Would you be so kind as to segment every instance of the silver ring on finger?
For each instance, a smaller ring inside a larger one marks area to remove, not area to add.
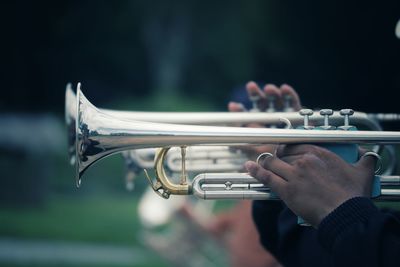
[[[265,153],[261,153],[257,158],[256,161],[258,165],[262,165],[260,164],[260,160],[265,159],[263,158],[274,157],[274,155],[273,154],[268,152],[263,152]]]
[[[370,151],[362,155],[362,157],[371,156],[375,157],[377,160],[377,162],[375,168],[375,174],[379,174],[382,168],[382,159],[380,155],[374,152]]]

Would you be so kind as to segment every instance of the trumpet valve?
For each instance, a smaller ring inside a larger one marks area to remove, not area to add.
[[[320,111],[320,115],[324,117],[324,122],[323,126],[318,127],[319,129],[328,130],[332,130],[336,129],[336,127],[331,125],[329,125],[329,117],[334,114],[332,109],[321,109]]]
[[[313,115],[313,110],[309,109],[301,109],[299,112],[300,115],[304,117],[304,125],[299,127],[301,129],[313,129],[314,127],[309,125],[309,117]]]
[[[340,115],[344,117],[344,125],[339,127],[338,128],[342,130],[356,130],[356,127],[351,125],[350,124],[349,122],[350,118],[354,113],[355,112],[351,109],[343,109],[341,110],[340,111]]]

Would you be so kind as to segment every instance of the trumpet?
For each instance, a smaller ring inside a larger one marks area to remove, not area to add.
[[[254,123],[259,123],[269,125],[285,124],[287,128],[295,127],[302,124],[306,119],[309,124],[316,124],[321,123],[325,120],[323,116],[319,116],[301,115],[297,112],[276,112],[272,113],[260,112],[242,112],[238,113],[226,112],[149,112],[127,111],[119,111],[107,109],[98,109],[103,113],[125,120],[141,121],[178,124],[211,125],[232,125]],[[66,87],[65,118],[68,131],[68,147],[70,164],[75,165],[75,128],[77,113],[77,98],[70,83]],[[392,121],[400,120],[400,114],[384,114],[380,113],[374,114],[368,114],[361,112],[355,112],[352,116],[352,122],[359,127],[377,131],[382,130],[380,126],[379,122]],[[127,152],[123,154],[126,160],[137,163],[139,167],[147,167],[149,162],[145,162],[143,156],[151,150],[147,150],[147,152],[134,152],[129,156]],[[339,125],[350,116],[340,112],[333,112],[329,119],[330,123],[334,125]],[[223,170],[226,171],[232,171],[236,169],[230,164],[223,167],[218,167],[213,163],[213,171]],[[206,163],[201,165],[188,164],[189,168],[200,170],[209,169],[210,165]],[[387,169],[388,174],[394,169],[394,160],[391,161],[390,165]],[[389,147],[390,158],[394,159],[394,151]],[[81,86],[80,82],[77,86],[77,90],[82,96]],[[229,157],[233,158],[237,157],[237,153],[232,153]],[[176,169],[175,165],[169,164],[171,169]],[[242,155],[239,155],[238,159],[242,159]],[[190,163],[192,157],[188,157]],[[375,148],[376,152],[379,149]]]
[[[343,127],[333,130],[327,130],[323,127],[319,130],[306,130],[310,127],[306,125],[301,129],[286,129],[276,128],[272,129],[256,128],[225,127],[158,123],[131,120],[117,117],[97,108],[89,102],[79,89],[77,92],[75,129],[72,133],[75,141],[75,147],[76,185],[80,185],[82,176],[89,167],[100,160],[110,155],[134,149],[160,147],[155,157],[155,181],[146,173],[148,179],[154,191],[164,198],[168,198],[170,194],[183,195],[193,194],[203,198],[210,198],[207,192],[203,194],[201,190],[211,191],[215,198],[232,198],[277,199],[267,189],[255,181],[255,179],[245,174],[218,174],[218,183],[214,182],[216,178],[214,174],[200,174],[194,178],[193,183],[189,185],[185,170],[185,147],[196,145],[206,146],[219,145],[227,145],[232,146],[270,144],[298,144],[303,143],[324,144],[328,143],[343,144],[400,144],[400,133],[384,131],[352,131],[347,119]],[[170,147],[181,147],[183,156],[180,183],[174,183],[166,174],[164,167],[164,160]],[[398,188],[399,183],[396,177],[380,177],[382,182],[381,198],[398,199]],[[386,179],[391,179],[391,183],[385,183]],[[223,190],[217,189],[223,185]],[[230,191],[228,195],[225,191]]]

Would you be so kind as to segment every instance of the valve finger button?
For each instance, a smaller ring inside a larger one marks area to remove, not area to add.
[[[343,109],[341,110],[340,111],[340,115],[344,117],[344,125],[340,126],[339,129],[344,130],[356,130],[356,127],[351,125],[350,124],[349,119],[350,121],[350,115],[351,117],[354,113],[355,112],[351,109]]]
[[[329,124],[329,117],[334,114],[332,109],[321,109],[320,111],[320,115],[324,117],[324,122],[323,126],[318,127],[319,129],[328,130],[332,130],[337,128]]]
[[[304,125],[297,128],[302,129],[313,129],[314,127],[309,125],[309,117],[313,115],[313,110],[309,109],[301,109],[299,112],[300,115],[304,117]]]

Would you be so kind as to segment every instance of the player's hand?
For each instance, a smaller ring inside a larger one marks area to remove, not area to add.
[[[313,145],[280,145],[275,156],[263,158],[259,164],[251,161],[247,162],[245,166],[251,175],[269,187],[276,193],[295,214],[301,217],[316,228],[324,217],[325,217],[340,205],[351,198],[360,196],[367,197],[371,195],[372,180],[374,176],[375,158],[370,156],[362,157],[356,164],[349,164],[337,155],[321,147]]]

